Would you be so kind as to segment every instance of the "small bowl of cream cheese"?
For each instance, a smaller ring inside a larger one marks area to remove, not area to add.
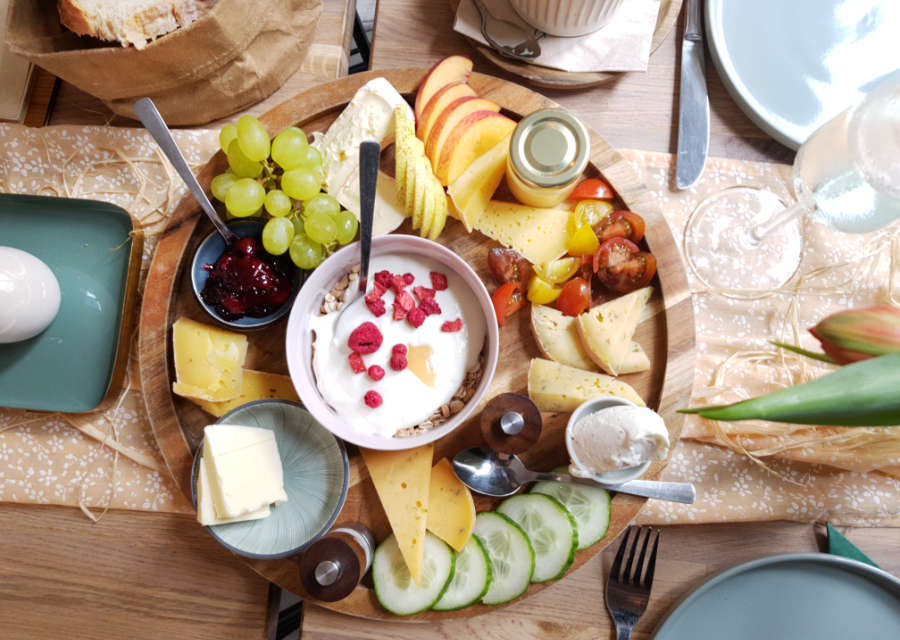
[[[589,400],[581,404],[572,414],[567,424],[565,437],[567,450],[570,458],[570,474],[608,484],[619,484],[633,480],[644,474],[652,462],[664,460],[668,454],[670,444],[668,431],[662,417],[654,411],[645,407],[640,407],[628,400],[610,396],[604,396]]]

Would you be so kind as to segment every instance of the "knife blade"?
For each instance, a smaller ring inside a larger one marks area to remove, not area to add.
[[[676,171],[676,187],[681,190],[690,187],[702,174],[708,152],[710,120],[707,87],[705,78],[704,45],[700,0],[688,0],[686,9],[687,16],[681,54],[679,112]]]

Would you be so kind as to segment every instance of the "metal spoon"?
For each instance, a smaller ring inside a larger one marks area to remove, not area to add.
[[[237,238],[228,228],[219,216],[189,167],[183,155],[174,140],[169,129],[154,104],[150,98],[142,98],[134,104],[133,109],[142,123],[160,147],[205,213],[215,226],[227,245],[231,244]]]
[[[532,60],[540,55],[541,49],[536,37],[515,23],[495,17],[480,0],[473,0],[481,15],[482,22],[481,31],[486,41],[499,53],[506,57],[528,61]]]
[[[502,497],[514,494],[526,484],[538,481],[570,482],[592,486],[599,486],[614,492],[689,504],[694,502],[696,494],[692,484],[686,483],[635,480],[619,484],[605,484],[587,480],[578,479],[566,474],[533,472],[527,469],[517,456],[500,453],[484,447],[474,447],[460,452],[454,457],[452,464],[457,477],[468,487],[476,492],[491,496]]]

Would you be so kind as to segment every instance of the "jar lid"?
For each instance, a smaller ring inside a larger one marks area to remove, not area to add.
[[[523,179],[541,187],[557,187],[570,183],[581,175],[587,165],[590,147],[589,136],[583,124],[571,114],[561,109],[543,109],[530,114],[520,121],[513,134],[510,147],[510,159],[515,172]]]

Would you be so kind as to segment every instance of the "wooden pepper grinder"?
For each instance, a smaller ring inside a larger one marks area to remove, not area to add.
[[[503,393],[490,400],[481,413],[480,422],[482,435],[487,445],[501,453],[516,454],[524,452],[537,442],[541,434],[542,420],[540,412],[532,401],[526,396],[514,393]]]
[[[328,534],[311,545],[305,552],[300,561],[300,580],[311,597],[329,602],[340,600],[351,593],[371,566],[374,547],[374,540],[370,530],[360,523],[344,523],[343,525],[331,530]]]

